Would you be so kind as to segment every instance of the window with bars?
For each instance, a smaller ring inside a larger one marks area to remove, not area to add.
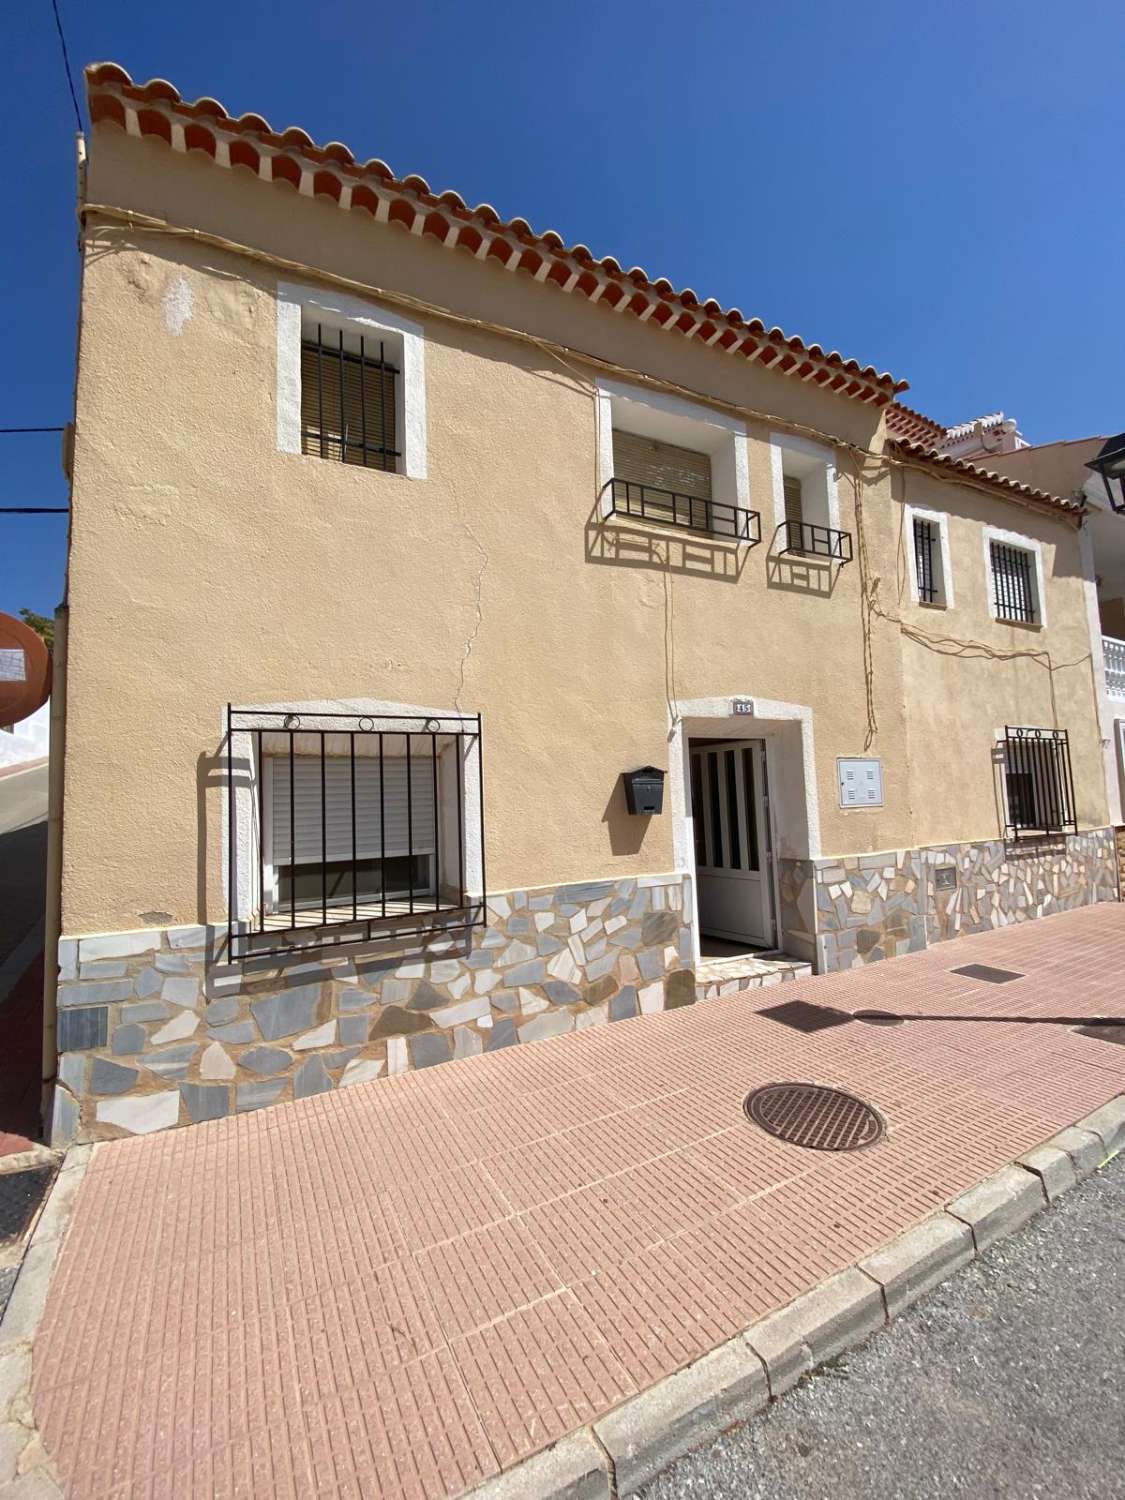
[[[388,356],[390,351],[382,339],[317,325],[303,331],[301,346],[301,452],[319,457],[391,472],[399,470],[401,454],[398,444],[397,385],[401,372]]]
[[[918,600],[923,603],[934,604],[941,602],[939,585],[940,571],[940,545],[937,527],[933,521],[915,517],[913,523],[914,552]]]
[[[1074,790],[1067,731],[1008,726],[1005,731],[1003,761],[1007,810],[1007,833],[1010,838],[1024,835],[1041,836],[1077,831]]]
[[[357,714],[349,712],[238,709],[228,708],[228,837],[229,945],[233,958],[463,929],[483,922],[483,802],[480,715]]]
[[[1039,610],[1036,590],[1034,556],[1028,549],[994,540],[990,542],[991,581],[995,616],[1001,620],[1032,624],[1039,624]]]

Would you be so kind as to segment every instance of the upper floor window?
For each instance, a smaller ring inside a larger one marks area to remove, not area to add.
[[[852,557],[851,535],[840,530],[835,454],[832,449],[795,436],[774,433],[770,435],[776,552],[845,563]]]
[[[991,613],[996,620],[1039,626],[1046,624],[1041,547],[1038,541],[987,526],[984,533]]]
[[[599,485],[603,518],[615,515],[702,532],[744,543],[757,542],[760,534],[757,514],[748,508],[749,486],[744,424],[712,409],[664,394],[608,382],[598,382]]]
[[[280,283],[277,296],[278,338],[277,440],[280,451],[313,456],[415,478],[426,477],[426,415],[424,345],[421,326],[371,303],[330,290]]]
[[[937,607],[952,607],[953,593],[947,518],[943,513],[907,506],[905,520],[911,598],[916,603]]]
[[[401,452],[397,444],[396,384],[402,370],[390,360],[386,339],[326,328],[318,320],[301,342],[301,452],[396,473]]]

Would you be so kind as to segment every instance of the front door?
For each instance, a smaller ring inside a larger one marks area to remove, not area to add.
[[[698,916],[700,933],[754,946],[774,946],[767,833],[768,812],[765,797],[765,747],[762,741],[711,742],[690,748],[692,801],[698,897]]]

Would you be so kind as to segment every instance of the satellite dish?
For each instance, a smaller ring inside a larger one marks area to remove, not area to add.
[[[34,714],[49,698],[52,680],[52,664],[51,655],[44,641],[28,624],[7,614],[0,613],[0,726],[11,727]]]

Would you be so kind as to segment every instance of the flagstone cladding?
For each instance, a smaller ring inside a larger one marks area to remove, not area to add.
[[[134,1134],[215,1118],[450,1060],[689,1003],[695,1000],[691,934],[683,913],[690,908],[690,885],[677,875],[662,875],[514,891],[489,898],[484,929],[434,938],[407,950],[373,946],[351,956],[346,949],[234,966],[221,963],[225,929],[197,926],[65,938],[59,942],[59,1072],[52,1123],[54,1144]]]
[[[845,969],[925,948],[934,942],[1119,898],[1114,830],[1105,828],[1041,842],[1018,844],[997,840],[950,844],[858,856],[787,862],[781,872],[783,918],[808,940],[815,937],[817,973]]]

